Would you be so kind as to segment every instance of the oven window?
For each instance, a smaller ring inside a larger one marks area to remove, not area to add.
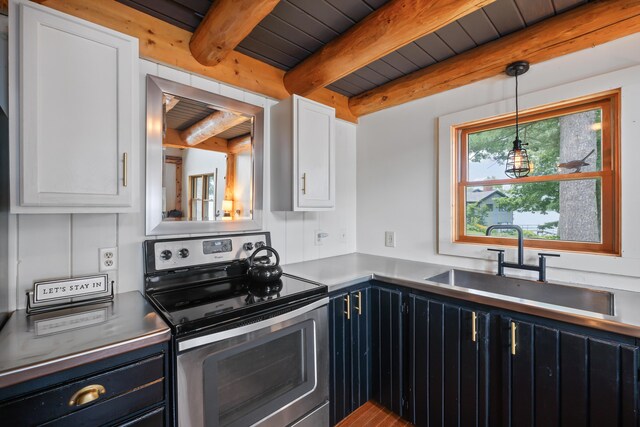
[[[244,426],[252,424],[276,412],[284,406],[311,391],[315,386],[315,362],[313,321],[307,321],[232,348],[209,357],[204,363],[205,385],[205,417],[207,426]]]

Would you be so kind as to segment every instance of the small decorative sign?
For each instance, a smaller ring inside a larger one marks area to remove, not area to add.
[[[78,278],[38,282],[34,282],[34,302],[38,303],[48,301],[67,299],[77,297],[98,294],[105,294],[109,292],[108,285],[108,275],[97,275],[95,276],[87,276]]]
[[[32,291],[27,292],[27,313],[32,314],[38,312],[54,310],[86,304],[109,301],[113,299],[113,282],[108,282],[108,275],[104,274],[98,275],[34,282],[34,287]]]
[[[37,336],[41,336],[53,334],[70,330],[82,328],[98,324],[103,323],[107,320],[107,311],[105,307],[104,309],[93,310],[75,314],[64,316],[55,317],[43,320],[35,321],[35,332]]]

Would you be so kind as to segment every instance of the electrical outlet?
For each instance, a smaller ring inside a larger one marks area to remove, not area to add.
[[[117,263],[117,248],[113,247],[114,248],[103,248],[99,249],[99,271],[101,272],[115,270],[118,268]]]
[[[385,231],[385,246],[388,247],[395,247],[396,245],[396,239],[395,232],[391,231]]]
[[[329,235],[328,233],[324,232],[321,230],[316,230],[314,231],[315,237],[314,242],[316,246],[324,245],[323,244],[323,239],[327,238]]]
[[[343,243],[346,243],[347,241],[347,230],[345,229],[341,229],[339,233],[339,241]]]

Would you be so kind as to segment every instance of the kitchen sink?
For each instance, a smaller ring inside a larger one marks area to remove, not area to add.
[[[614,315],[614,301],[613,294],[609,292],[584,288],[545,283],[515,278],[505,277],[487,274],[454,269],[426,279],[434,282],[499,294],[573,308],[608,315]]]

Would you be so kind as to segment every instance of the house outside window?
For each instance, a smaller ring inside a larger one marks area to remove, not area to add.
[[[483,120],[454,127],[456,140],[455,242],[493,244],[514,244],[515,233],[507,231],[485,236],[487,227],[494,224],[514,224],[523,227],[527,247],[620,255],[620,243],[619,98],[619,90],[531,110],[521,114],[520,139],[524,141],[531,161],[532,171],[528,177],[513,179],[504,176],[506,158],[515,136],[514,116]]]

